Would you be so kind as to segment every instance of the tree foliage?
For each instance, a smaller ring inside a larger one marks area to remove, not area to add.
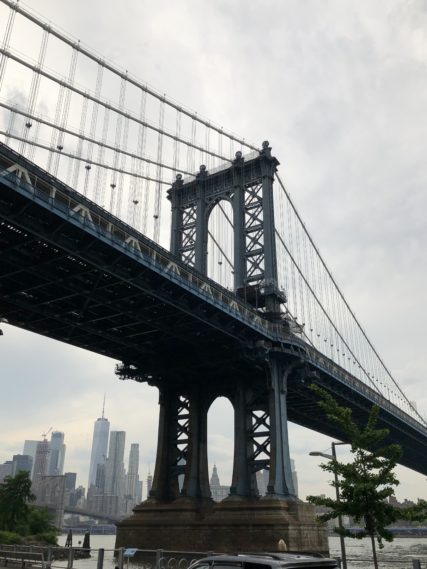
[[[28,471],[21,471],[14,477],[7,476],[4,481],[0,486],[0,530],[15,532],[16,528],[26,522],[29,512],[29,502],[34,500],[35,498],[31,491],[31,482]]]
[[[425,506],[419,506],[405,510],[396,507],[388,502],[399,482],[394,473],[394,469],[402,453],[401,445],[384,443],[390,431],[377,427],[379,407],[373,406],[365,426],[359,427],[353,419],[351,409],[340,406],[328,392],[314,384],[310,388],[320,397],[319,405],[325,413],[327,418],[341,428],[345,434],[351,448],[353,460],[345,464],[335,459],[320,465],[322,469],[337,476],[337,482],[330,482],[334,487],[338,487],[340,500],[317,496],[308,496],[307,500],[316,505],[330,508],[328,512],[320,516],[321,520],[325,521],[342,516],[351,516],[357,524],[361,524],[362,532],[355,534],[344,528],[335,528],[336,533],[359,539],[370,536],[374,547],[374,539],[383,548],[383,540],[390,541],[394,538],[386,527],[404,517],[414,515],[413,519],[421,519],[427,512]]]
[[[4,543],[11,541],[16,544],[22,541],[18,536],[40,536],[41,540],[52,544],[56,544],[56,529],[53,524],[51,516],[47,509],[35,507],[29,504],[36,498],[31,491],[31,482],[28,471],[21,471],[14,477],[7,476],[0,486],[0,533],[3,537]]]
[[[404,508],[406,509],[401,510],[401,519],[411,522],[422,522],[427,520],[427,501],[425,500],[419,499],[417,504],[409,508]]]

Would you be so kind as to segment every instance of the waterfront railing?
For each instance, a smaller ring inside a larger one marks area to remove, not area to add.
[[[23,568],[38,567],[42,569],[130,569],[188,569],[192,563],[204,557],[214,555],[214,551],[196,552],[170,551],[161,549],[155,550],[131,548],[105,549],[88,549],[80,547],[71,547],[4,545],[0,545],[0,566],[18,566]],[[379,569],[427,569],[427,554],[422,557],[403,553],[397,558],[391,558],[385,554],[379,554]],[[348,556],[347,561],[347,569],[365,569],[372,563],[372,559],[368,557],[357,557]],[[341,558],[336,558],[341,568]]]

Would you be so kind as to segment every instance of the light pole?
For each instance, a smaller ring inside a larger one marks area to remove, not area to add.
[[[336,450],[336,446],[340,445],[349,444],[344,442],[332,442],[331,445],[332,451],[331,455],[325,453],[313,451],[308,454],[311,456],[319,456],[327,459],[328,460],[337,461]],[[340,533],[339,537],[340,541],[342,564],[343,569],[347,569],[347,564],[345,546],[344,536]],[[335,482],[336,498],[337,502],[340,502],[340,497],[338,483],[338,476],[335,470],[334,474]],[[341,531],[343,528],[343,523],[341,513],[338,516],[338,525]]]

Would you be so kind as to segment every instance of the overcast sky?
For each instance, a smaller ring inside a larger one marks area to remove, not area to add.
[[[425,340],[427,325],[425,294],[427,282],[426,247],[427,176],[426,155],[427,121],[427,3],[423,0],[339,0],[215,1],[129,0],[119,3],[108,0],[34,0],[26,5],[117,64],[198,113],[251,141],[269,140],[281,164],[280,172],[305,222],[349,302],[394,376],[424,417],[427,413]],[[116,380],[113,361],[3,325],[4,336],[0,338],[2,394],[0,401],[0,462],[21,451],[24,439],[37,439],[49,428],[64,431],[67,448],[65,470],[79,472],[78,482],[86,487],[93,423],[101,413],[103,394],[107,393],[106,413],[113,429],[127,430],[127,443],[140,442],[142,477],[154,466],[157,431],[157,391],[153,388]],[[327,477],[316,467],[317,459],[307,456],[310,450],[328,451],[330,439],[291,425],[291,447],[299,475],[300,497],[327,491]],[[210,468],[216,461],[222,484],[230,481],[232,458],[232,422],[229,403],[218,400],[210,415]],[[398,498],[427,498],[425,478],[400,467]]]

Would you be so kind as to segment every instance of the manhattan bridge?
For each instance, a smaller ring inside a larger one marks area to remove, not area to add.
[[[233,504],[259,504],[255,473],[263,468],[269,471],[268,496],[276,514],[296,502],[290,467],[287,420],[343,441],[346,436],[320,413],[311,383],[324,387],[362,423],[375,403],[380,407],[380,424],[390,430],[389,440],[403,445],[402,464],[427,476],[427,424],[399,386],[349,306],[296,209],[278,172],[280,165],[267,140],[255,145],[186,109],[50,25],[15,1],[0,1],[0,319],[14,325],[118,360],[117,376],[157,386],[160,393],[159,437],[152,495],[119,530],[118,544],[144,542],[144,516],[149,519],[151,547],[163,547],[165,536],[153,537],[153,522],[163,506],[163,524],[172,511],[175,521],[169,525],[169,537],[180,519],[196,524],[210,501],[207,458],[207,412],[216,397],[226,396],[233,405],[235,419],[233,476],[228,503],[211,514],[211,527],[237,514]],[[239,549],[238,531],[234,525],[234,550]],[[295,516],[308,526],[301,507]],[[261,547],[270,551],[273,545],[260,541]],[[311,549],[323,547],[312,540]],[[178,538],[171,545],[182,546]]]

